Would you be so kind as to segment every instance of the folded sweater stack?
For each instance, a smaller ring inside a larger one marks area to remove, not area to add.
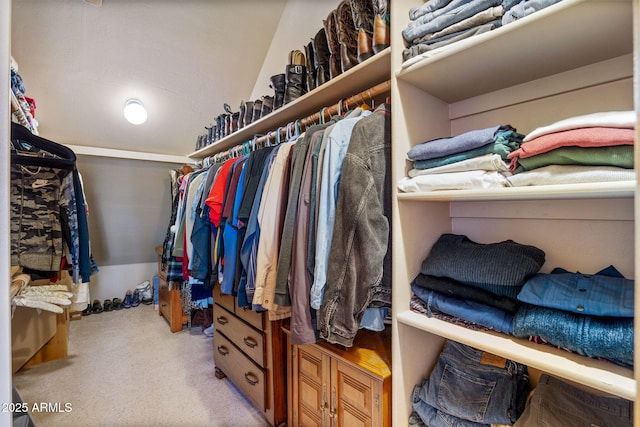
[[[505,175],[510,175],[509,166],[505,161],[510,153],[518,149],[524,136],[509,125],[496,125],[491,127],[469,131],[455,136],[430,140],[412,147],[407,154],[409,160],[413,162],[413,167],[408,173],[409,177],[402,178],[398,183],[398,187],[401,191],[410,192],[438,190],[488,188],[508,186]]]
[[[516,309],[516,299],[527,278],[538,272],[545,262],[545,252],[533,246],[520,244],[511,240],[496,243],[484,244],[473,242],[467,236],[452,234],[443,234],[434,245],[422,265],[421,274],[412,282],[412,289],[415,295],[423,301],[429,316],[433,312],[442,312],[510,335],[512,331],[513,314]]]
[[[517,297],[522,303],[514,316],[513,327],[513,335],[517,337],[528,338],[550,344],[587,356],[606,359],[622,366],[633,366],[634,326],[634,281],[624,278],[613,266],[609,267],[595,274],[572,273],[558,267],[549,274],[537,274],[527,280]]]
[[[635,180],[633,156],[635,117],[634,111],[613,111],[594,113],[572,117],[538,128],[525,136],[520,147],[507,156],[511,162],[510,166],[514,175],[508,178],[511,185],[516,186],[602,182],[615,181]]]

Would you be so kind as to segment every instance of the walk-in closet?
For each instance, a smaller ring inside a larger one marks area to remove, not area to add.
[[[635,350],[635,273],[638,268],[635,191],[640,90],[640,0],[164,0],[0,0],[0,72],[2,163],[0,270],[9,292],[0,292],[0,426],[322,426],[421,427],[640,426]]]

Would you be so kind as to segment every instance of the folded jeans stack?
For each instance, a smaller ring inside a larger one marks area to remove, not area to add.
[[[525,365],[452,341],[447,341],[434,369],[428,378],[423,380],[422,384],[413,388],[412,405],[414,411],[425,425],[433,427],[457,426],[468,427],[488,427],[493,424],[512,425],[524,411],[529,383],[528,369]]]
[[[527,402],[524,412],[516,422],[513,427],[573,426],[593,426],[630,427],[633,423],[633,402],[620,398],[595,394],[583,389],[578,388],[544,373],[539,379],[536,387]]]
[[[431,51],[501,27],[561,1],[562,0],[432,0],[419,7],[410,9],[409,14],[410,21],[408,25],[402,32],[406,48],[402,54],[405,61]]]

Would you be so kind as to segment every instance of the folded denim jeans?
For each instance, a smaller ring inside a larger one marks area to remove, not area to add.
[[[593,394],[586,390],[580,389],[544,373],[540,378],[536,387],[526,406],[525,411],[513,427],[537,427],[554,426],[573,427],[592,426],[629,427],[633,425],[633,402],[620,398]]]
[[[429,378],[424,380],[421,386],[414,391],[414,410],[418,411],[428,409],[415,401],[419,399],[427,405],[457,418],[483,424],[513,424],[524,411],[529,380],[527,366],[453,341],[447,341],[436,365]],[[423,420],[433,418],[425,412]]]
[[[470,300],[453,297],[412,284],[412,291],[424,302],[430,318],[432,311],[440,312],[448,314],[506,334],[512,334],[513,315],[503,310]]]
[[[491,427],[491,424],[479,423],[459,418],[453,415],[449,414],[429,405],[419,398],[419,387],[415,387],[413,395],[413,408],[415,413],[421,421],[421,426],[436,427]],[[413,426],[417,424],[417,422],[413,422]],[[410,420],[410,425],[412,425],[411,418]]]
[[[518,301],[515,299],[497,295],[483,289],[461,283],[445,277],[438,277],[419,274],[411,284],[416,285],[448,296],[472,301],[502,310],[509,313],[515,313],[517,310]]]
[[[461,4],[446,12],[432,18],[417,25],[409,26],[402,31],[403,36],[405,41],[410,42],[415,39],[422,37],[427,34],[436,32],[472,16],[482,11],[501,4],[503,0],[473,0],[465,1]]]

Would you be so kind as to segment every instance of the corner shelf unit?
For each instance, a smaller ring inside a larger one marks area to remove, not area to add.
[[[324,84],[320,86],[247,126],[223,138],[188,155],[191,158],[203,158],[228,149],[234,146],[250,140],[256,135],[265,134],[296,120],[318,112],[323,108],[389,79],[390,67],[391,48],[388,48],[357,65]]]
[[[400,31],[407,27],[409,9],[423,4],[421,0],[394,0],[391,7],[392,29],[393,177],[393,185],[408,172],[406,153],[414,145],[432,139],[499,124],[510,124],[523,133],[568,117],[600,111],[634,110],[638,116],[640,97],[637,86],[639,71],[638,0],[566,0],[502,27],[437,50],[405,67],[402,58],[403,43]],[[434,367],[445,340],[454,340],[529,365],[534,383],[539,373],[547,373],[601,392],[636,401],[638,381],[634,370],[499,333],[475,331],[416,313],[409,309],[411,294],[410,283],[416,276],[433,243],[444,233],[464,234],[476,242],[488,243],[512,239],[520,243],[535,245],[546,252],[546,261],[541,271],[548,273],[556,266],[592,274],[612,263],[625,277],[634,279],[637,269],[635,211],[636,181],[473,190],[401,193],[395,188],[393,219],[393,425],[406,425],[411,409],[411,391]]]

